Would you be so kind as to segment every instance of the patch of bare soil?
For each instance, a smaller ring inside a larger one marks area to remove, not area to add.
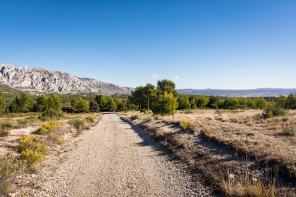
[[[10,133],[10,135],[8,136],[0,137],[0,155],[3,155],[10,151],[10,149],[18,145],[17,138],[18,138],[23,135],[28,135],[32,134],[30,133],[34,131],[39,127],[35,126],[37,127],[30,127],[18,129],[13,129],[9,131]]]

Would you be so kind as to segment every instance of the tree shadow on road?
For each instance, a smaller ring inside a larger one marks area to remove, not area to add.
[[[121,119],[124,123],[120,122],[117,123],[121,124],[125,124],[127,123],[138,135],[143,141],[137,144],[141,146],[148,146],[152,147],[155,151],[158,151],[160,157],[161,156],[165,156],[169,161],[173,162],[177,166],[185,171],[192,176],[192,182],[199,182],[204,185],[204,186],[209,187],[209,185],[206,181],[202,181],[199,177],[199,173],[195,169],[194,171],[188,168],[189,167],[178,158],[172,154],[172,152],[166,149],[160,143],[157,139],[150,135],[148,130],[143,129],[136,125],[134,125],[128,121],[120,117]],[[220,196],[220,195],[213,193],[212,192],[211,196]]]

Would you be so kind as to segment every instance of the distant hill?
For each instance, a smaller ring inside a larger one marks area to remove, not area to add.
[[[179,94],[196,95],[200,95],[204,94],[209,96],[212,95],[224,96],[233,97],[276,97],[282,94],[286,96],[290,94],[290,93],[294,94],[296,93],[296,89],[291,89],[273,88],[259,88],[259,89],[239,90],[216,89],[178,89]]]
[[[68,74],[63,72],[50,70],[42,67],[30,68],[26,66],[18,67],[11,65],[0,64],[0,89],[4,92],[9,92],[24,91],[29,92],[35,94],[43,93],[47,94],[51,93],[70,94],[97,94],[101,93],[105,95],[115,95],[113,94],[122,95],[131,94],[134,88],[127,87],[123,87],[109,83],[107,83],[88,78],[80,78],[76,76]]]

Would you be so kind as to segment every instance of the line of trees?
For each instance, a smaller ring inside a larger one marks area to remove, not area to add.
[[[204,95],[196,96],[187,96],[186,94],[182,94],[178,99],[179,105],[179,109],[198,109],[196,108],[203,109],[207,108],[220,109],[264,109],[269,106],[273,106],[280,107],[286,109],[296,109],[296,95],[291,94],[287,97],[282,95],[269,101],[268,101],[263,97],[248,98],[242,97],[236,97],[228,98],[230,97],[208,96]]]
[[[106,96],[102,95],[102,94],[94,96],[63,95],[49,94],[51,95],[30,95],[24,92],[22,92],[13,98],[9,94],[8,97],[10,99],[6,99],[2,91],[0,89],[0,115],[4,113],[15,113],[38,112],[42,112],[46,111],[51,110],[70,112],[74,112],[78,113],[92,111],[90,112],[109,111],[120,111],[135,110],[136,106],[130,102],[127,98],[122,98],[120,99],[116,97]]]
[[[77,113],[91,111],[91,112],[118,111],[125,111],[138,109],[142,111],[151,109],[154,114],[169,115],[174,114],[176,109],[203,109],[207,108],[218,109],[264,109],[268,107],[278,107],[286,109],[296,109],[296,95],[291,94],[286,97],[282,95],[276,98],[274,97],[266,98],[260,97],[252,98],[236,97],[228,98],[230,97],[208,96],[204,95],[196,96],[189,96],[185,94],[179,95],[175,88],[175,83],[169,80],[165,79],[157,82],[157,86],[150,84],[146,84],[146,86],[140,86],[135,89],[130,97],[116,97],[100,95],[92,96],[70,95],[58,95],[54,94],[46,95],[30,95],[24,92],[21,93],[13,98],[11,94],[3,94],[0,89],[0,115],[4,113],[15,113],[38,112],[43,112],[49,110],[62,110],[66,112],[75,112]]]
[[[168,115],[172,114],[175,109],[181,110],[182,109],[203,109],[207,108],[218,109],[264,109],[268,107],[280,107],[286,109],[296,109],[296,95],[291,94],[287,97],[281,95],[277,98],[273,97],[266,98],[262,97],[249,98],[241,97],[232,97],[208,96],[204,95],[196,96],[189,96],[185,94],[178,95],[178,92],[176,91],[174,82],[165,79],[157,82],[157,87],[151,84],[147,84],[146,86],[140,86],[135,89],[132,94],[128,99],[134,104],[138,106],[138,109],[142,111],[151,108],[153,112],[157,114]]]

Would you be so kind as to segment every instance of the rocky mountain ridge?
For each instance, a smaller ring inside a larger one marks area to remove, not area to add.
[[[196,95],[200,95],[204,94],[208,96],[215,95],[221,96],[236,97],[277,97],[280,95],[288,96],[290,93],[295,94],[296,92],[296,88],[287,89],[281,88],[260,88],[256,89],[240,90],[220,89],[179,89],[177,90],[179,94]]]
[[[50,70],[42,67],[28,68],[28,66],[17,67],[12,65],[0,64],[0,83],[7,85],[17,90],[30,92],[33,93],[43,93],[47,94],[51,93],[70,94],[99,94],[101,93],[105,95],[124,94],[129,94],[135,89],[128,87],[121,87],[121,86],[103,82],[88,78],[80,78],[76,76],[63,72]]]

